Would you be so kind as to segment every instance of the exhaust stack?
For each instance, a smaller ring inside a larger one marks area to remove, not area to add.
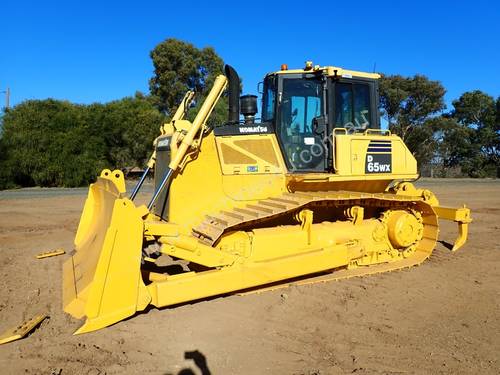
[[[235,69],[229,65],[225,65],[225,74],[228,80],[228,124],[239,124],[240,103],[239,105],[240,84],[240,80],[238,75]]]

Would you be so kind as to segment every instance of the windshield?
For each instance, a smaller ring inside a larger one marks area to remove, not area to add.
[[[283,78],[283,85],[280,94],[280,98],[279,114],[277,128],[277,134],[284,152],[287,163],[292,169],[303,170],[324,169],[324,152],[321,139],[318,135],[313,132],[313,120],[323,114],[323,83],[318,79],[292,78]]]

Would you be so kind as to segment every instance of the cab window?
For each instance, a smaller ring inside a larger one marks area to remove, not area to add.
[[[370,87],[368,84],[360,83],[351,83],[337,82],[335,85],[335,127],[357,130],[364,130],[373,127],[371,123],[370,92]]]
[[[277,126],[277,135],[284,153],[285,158],[290,169],[293,170],[320,170],[324,169],[324,160],[325,156],[321,138],[314,132],[313,125],[314,119],[322,115],[323,111],[323,83],[320,79],[314,78],[283,78],[281,91],[278,100],[280,101]]]

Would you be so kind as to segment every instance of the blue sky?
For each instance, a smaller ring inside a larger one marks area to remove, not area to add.
[[[315,64],[340,66],[350,69],[372,71],[375,63],[377,72],[410,75],[421,73],[442,82],[448,91],[446,97],[448,104],[466,90],[480,89],[496,97],[500,94],[500,3],[495,1],[418,1],[406,2],[388,1],[298,2],[290,1],[270,2],[249,1],[245,2],[147,1],[14,1],[3,2],[0,11],[0,91],[11,88],[11,103],[15,104],[27,99],[58,98],[80,103],[104,102],[135,94],[136,90],[148,92],[148,80],[153,73],[148,51],[165,38],[174,37],[191,42],[199,47],[212,46],[225,61],[235,67],[245,82],[244,93],[256,93],[256,86],[266,72],[277,70],[283,62],[291,67],[301,67],[306,60],[313,60]],[[5,100],[0,93],[0,104]]]

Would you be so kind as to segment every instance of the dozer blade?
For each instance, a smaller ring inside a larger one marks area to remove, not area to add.
[[[143,282],[140,271],[142,242],[143,238],[143,216],[147,214],[146,206],[137,207],[128,198],[122,198],[125,188],[122,171],[104,170],[96,183],[91,184],[75,240],[75,254],[63,265],[63,300],[64,310],[76,318],[86,317],[86,323],[74,334],[93,331],[115,323],[145,308],[151,299]]]

